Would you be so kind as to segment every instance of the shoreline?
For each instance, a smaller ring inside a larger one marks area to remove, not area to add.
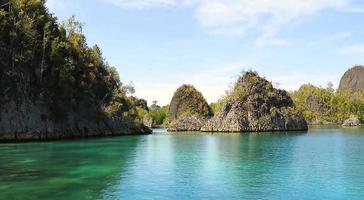
[[[15,143],[13,144],[22,143],[27,143],[46,142],[54,142],[71,141],[86,140],[91,139],[110,138],[128,136],[139,136],[152,135],[153,131],[149,132],[144,132],[132,133],[112,134],[99,135],[79,136],[72,136],[55,138],[45,138],[37,139],[33,138],[11,139],[0,139],[0,145],[3,144],[8,144]]]

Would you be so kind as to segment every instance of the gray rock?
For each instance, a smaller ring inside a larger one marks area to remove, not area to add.
[[[339,90],[342,91],[348,91],[355,92],[359,90],[364,89],[364,67],[362,66],[355,66],[353,67],[347,71],[345,73],[341,79],[340,81]]]
[[[201,93],[197,90],[191,85],[183,85],[177,89],[172,99],[170,104],[167,118],[168,126],[167,130],[172,131],[199,131],[202,126],[206,121],[209,118],[213,116],[212,110]]]
[[[293,102],[286,91],[282,90],[274,89],[268,81],[260,77],[254,72],[248,72],[241,77],[240,77],[235,87],[235,91],[242,91],[238,98],[233,98],[224,103],[223,108],[201,128],[201,131],[210,132],[251,132],[274,131],[290,131],[307,130],[308,127],[303,115],[295,110]]]
[[[248,106],[242,102],[237,102],[233,103],[226,103],[221,111],[213,118],[206,123],[201,129],[201,131],[208,132],[252,132],[275,131],[291,131],[306,130],[308,129],[307,124],[302,115],[294,113],[293,108],[271,108],[269,112],[263,112],[255,110],[250,110]]]
[[[360,120],[358,118],[354,117],[351,118],[344,121],[343,126],[359,126],[360,124]]]
[[[13,140],[47,140],[66,139],[90,137],[122,135],[141,134],[148,134],[152,133],[151,129],[143,125],[136,125],[118,117],[108,117],[96,119],[88,119],[84,116],[74,113],[69,113],[67,119],[68,120],[60,121],[51,120],[46,117],[47,110],[46,107],[39,103],[35,103],[29,102],[18,105],[14,102],[10,102],[2,107],[0,111],[0,141]]]
[[[205,124],[207,120],[196,116],[192,116],[190,117],[181,117],[177,120],[172,123],[167,129],[169,131],[175,132],[180,131],[200,131],[201,127]]]

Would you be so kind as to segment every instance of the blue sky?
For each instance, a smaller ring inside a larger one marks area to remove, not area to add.
[[[136,89],[136,96],[147,99],[149,103],[155,99],[161,104],[168,104],[175,90],[183,83],[192,84],[201,91],[209,102],[217,101],[242,70],[252,69],[257,71],[280,88],[291,90],[298,89],[300,85],[308,82],[320,86],[326,86],[329,81],[337,87],[341,76],[352,65],[364,63],[364,1],[356,0],[163,0],[48,0],[47,7],[62,21],[73,14],[85,24],[84,32],[89,45],[97,44],[101,47],[104,56],[109,63],[117,67],[122,81],[126,83],[133,82]]]

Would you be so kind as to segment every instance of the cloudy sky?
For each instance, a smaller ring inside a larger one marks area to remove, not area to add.
[[[289,90],[298,89],[301,84],[309,82],[319,86],[326,86],[329,81],[337,88],[341,75],[354,64],[364,64],[364,1],[358,0],[165,0],[48,0],[47,6],[61,21],[74,14],[80,20],[86,24],[84,30],[89,45],[98,44],[103,51],[103,55],[110,64],[116,66],[123,82],[133,82],[137,91],[136,95],[149,101],[156,100],[161,104],[168,104],[174,91],[183,83],[192,84],[203,93],[209,102],[216,101],[224,92],[239,73],[244,70],[253,69],[273,82],[275,86]]]

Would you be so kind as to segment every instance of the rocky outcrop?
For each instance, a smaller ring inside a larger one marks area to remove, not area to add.
[[[341,79],[339,87],[340,92],[341,91],[352,91],[354,92],[359,90],[364,89],[364,67],[362,66],[354,66],[354,67],[345,72],[345,73]]]
[[[201,127],[204,121],[212,116],[212,111],[202,94],[191,85],[182,85],[174,94],[170,104],[167,119],[169,121],[168,130],[171,131],[198,131]]]
[[[350,127],[354,126],[358,126],[360,125],[360,121],[359,119],[355,117],[351,117],[351,118],[344,121],[343,126]]]
[[[201,131],[216,132],[250,132],[273,131],[291,131],[306,130],[308,129],[307,124],[301,113],[296,111],[292,100],[286,91],[273,88],[272,84],[263,78],[259,77],[257,73],[253,72],[247,72],[239,78],[233,90],[226,96],[221,110],[201,128]]]
[[[97,45],[91,46],[86,45],[86,37],[82,32],[80,23],[73,17],[66,21],[67,26],[61,26],[56,17],[47,10],[46,1],[8,0],[6,6],[1,2],[0,54],[0,140],[43,140],[77,138],[110,135],[141,134],[151,133],[150,129],[142,125],[138,111],[147,112],[137,107],[148,109],[145,100],[134,101],[128,94],[133,94],[135,90],[132,84],[125,85],[121,82],[116,68],[109,65],[103,57],[100,49]]]
[[[200,131],[201,128],[207,121],[208,120],[200,117],[192,116],[190,117],[182,117],[171,123],[168,128],[168,131],[176,132],[177,131]]]
[[[75,113],[69,113],[66,120],[58,121],[49,119],[46,114],[48,112],[47,108],[40,103],[33,103],[29,102],[18,105],[11,101],[10,103],[6,104],[0,112],[0,141],[12,141],[35,140],[47,140],[70,139],[91,137],[125,135],[146,134],[152,134],[152,130],[143,125],[137,125],[119,117],[108,117],[90,118],[86,116]]]

